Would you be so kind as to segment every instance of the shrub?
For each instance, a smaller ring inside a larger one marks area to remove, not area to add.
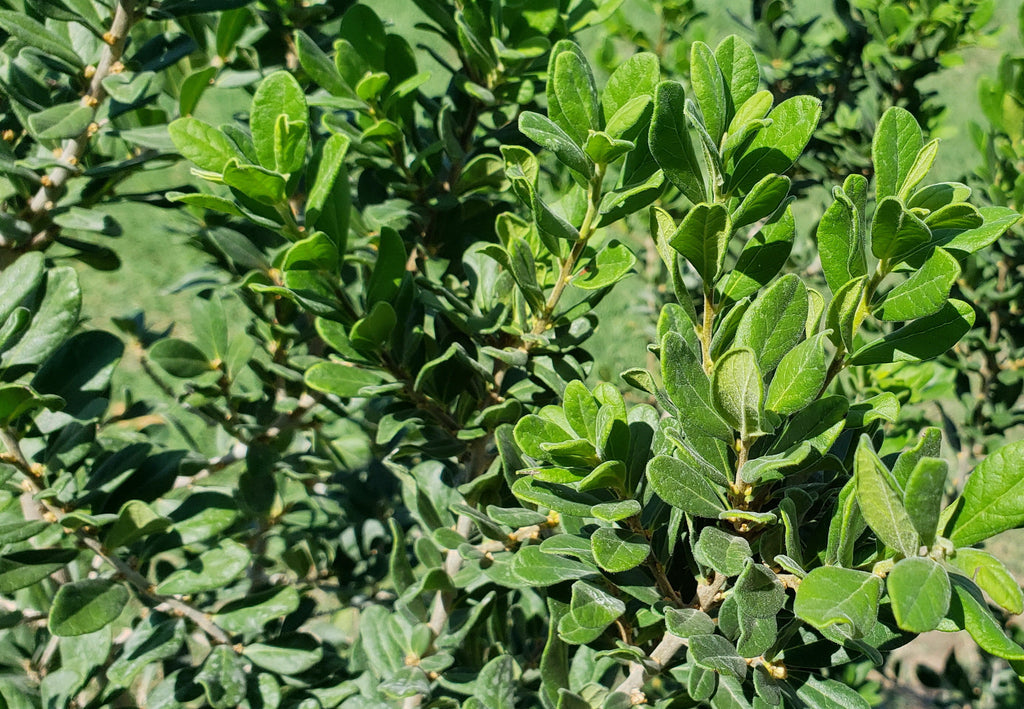
[[[31,706],[367,707],[635,706],[867,706],[867,700],[839,679],[849,661],[881,663],[890,651],[927,630],[967,630],[983,649],[1018,666],[1024,650],[1004,634],[989,601],[1014,614],[1024,609],[1023,593],[1003,563],[976,545],[1023,522],[1017,442],[991,452],[950,496],[939,428],[905,440],[895,393],[864,396],[865,383],[949,351],[971,330],[976,310],[952,291],[962,271],[1020,219],[1009,206],[975,206],[965,185],[925,182],[937,149],[908,110],[893,106],[880,117],[871,147],[874,185],[858,171],[836,185],[808,252],[821,269],[792,268],[797,219],[789,176],[819,124],[821,101],[802,94],[779,101],[762,86],[755,51],[738,36],[689,46],[687,84],[664,76],[658,55],[635,52],[600,82],[574,35],[611,17],[621,2],[416,2],[437,42],[419,51],[366,5],[252,8],[238,3],[50,7],[45,27],[16,12],[1,12],[10,130],[21,132],[7,164],[6,268],[0,275],[0,439],[6,448],[0,530],[0,593],[5,594],[2,697]],[[141,316],[117,321],[140,366],[125,393],[116,390],[123,340],[81,324],[81,291],[65,256],[115,267],[115,251],[68,234],[117,232],[96,205],[121,198],[189,215],[210,264],[190,282],[192,332],[153,332]],[[667,296],[650,349],[655,368],[624,371],[627,397],[612,383],[589,383],[598,304],[636,269],[638,244],[660,262]],[[169,141],[192,166],[191,177],[163,170]],[[905,377],[912,398],[926,395],[927,380]],[[203,95],[224,102],[200,117]]]

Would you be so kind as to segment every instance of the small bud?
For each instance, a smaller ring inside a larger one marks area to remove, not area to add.
[[[102,38],[105,43],[109,45],[112,45],[118,40],[112,32],[109,31],[103,34]]]
[[[82,104],[87,107],[94,108],[99,104],[99,100],[94,96],[90,95],[87,95],[82,97]]]
[[[87,135],[91,137],[96,134],[99,130],[99,124],[95,122],[90,123],[87,129]]]
[[[43,175],[40,179],[41,184],[45,187],[49,187],[52,186],[52,179],[47,175]]]
[[[86,79],[91,79],[95,75],[96,71],[96,67],[93,65],[89,65],[84,69],[83,74]]]
[[[109,70],[110,74],[119,74],[124,72],[125,68],[124,64],[119,61],[115,61],[111,66]]]
[[[15,137],[15,132],[11,129],[5,129],[2,134],[2,139],[7,142],[13,141]]]

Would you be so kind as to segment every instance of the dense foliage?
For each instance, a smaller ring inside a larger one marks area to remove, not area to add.
[[[713,36],[696,0],[414,0],[416,17],[387,23],[374,3],[252,3],[245,0],[8,0],[0,11],[2,198],[0,217],[0,698],[11,707],[609,707],[864,707],[880,699],[867,673],[918,634],[965,629],[987,655],[988,700],[1015,705],[1024,649],[1004,628],[1006,616],[1024,611],[1024,593],[1005,563],[982,547],[994,535],[1023,526],[1018,237],[1024,60],[1011,53],[980,89],[987,126],[973,129],[983,167],[962,182],[931,181],[944,102],[925,85],[965,48],[992,40],[993,2],[836,2],[829,19],[807,21],[781,0],[751,3],[744,31]],[[144,289],[122,244],[173,215],[206,265],[180,286],[191,302],[185,324],[161,332],[127,308],[110,329],[84,307],[79,272],[106,270],[127,304]],[[648,319],[649,355],[609,383],[592,376],[619,321],[599,318],[608,298],[634,303]],[[968,672],[952,662],[944,679],[918,673],[948,701],[972,692]]]

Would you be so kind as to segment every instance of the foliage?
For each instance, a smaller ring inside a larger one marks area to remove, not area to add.
[[[5,154],[0,286],[1,595],[0,695],[11,706],[485,707],[770,706],[867,706],[849,662],[881,663],[891,650],[928,630],[967,630],[982,649],[1019,666],[1024,654],[988,603],[1020,614],[1024,596],[1005,565],[977,545],[1023,523],[1019,441],[990,451],[951,498],[938,428],[907,440],[897,395],[872,383],[898,381],[912,404],[929,395],[931,361],[969,339],[977,311],[955,288],[1019,219],[1015,203],[980,205],[966,185],[926,181],[937,151],[914,116],[933,117],[924,103],[880,111],[870,145],[844,137],[872,166],[839,153],[822,175],[843,174],[809,244],[799,244],[791,175],[835,106],[759,65],[755,48],[736,35],[710,43],[685,41],[699,17],[666,39],[624,20],[637,4],[612,0],[415,0],[430,45],[418,46],[366,3],[256,4],[226,0],[148,4],[70,0],[0,9]],[[118,267],[114,203],[156,219],[174,209],[193,219],[193,240],[210,262],[190,283],[192,331],[154,332],[142,317],[118,319],[119,336],[82,321],[82,293],[70,257],[96,268]],[[666,294],[650,349],[656,367],[624,371],[622,385],[590,382],[598,304],[650,256],[661,263]],[[871,57],[912,73],[920,63],[891,57],[932,58],[981,36],[984,3],[903,18],[901,4],[859,4],[858,11],[878,20]],[[591,27],[617,32],[600,56],[633,47],[605,78],[576,41]],[[758,9],[760,51],[784,16],[773,2]],[[663,18],[690,17],[692,3],[657,3]],[[861,67],[879,95],[896,78]],[[810,254],[821,270],[794,268],[792,253]],[[118,382],[136,359],[148,381]],[[650,224],[641,254],[629,229]]]

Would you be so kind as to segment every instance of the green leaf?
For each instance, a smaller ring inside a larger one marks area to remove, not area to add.
[[[767,375],[773,372],[780,361],[804,336],[809,306],[808,290],[796,274],[787,274],[778,280],[758,296],[743,315],[737,328],[733,345],[737,348],[749,348],[755,353],[760,371]]]
[[[104,543],[107,548],[115,549],[121,546],[127,546],[151,534],[155,534],[166,530],[170,525],[170,520],[163,516],[158,514],[146,503],[140,500],[130,500],[123,505],[118,514],[118,518],[106,533]]]
[[[119,655],[107,669],[106,676],[112,687],[128,687],[143,670],[153,664],[176,655],[184,642],[186,634],[184,621],[180,619],[168,619],[160,613],[152,613],[133,628]]]
[[[711,398],[716,410],[729,425],[740,434],[741,439],[746,440],[764,434],[762,422],[764,406],[764,390],[763,381],[755,353],[748,348],[737,348],[729,351],[716,362],[711,384]]]
[[[704,42],[699,41],[692,43],[690,57],[691,87],[700,109],[708,134],[717,146],[725,131],[729,106],[727,102],[727,89],[724,77],[713,52]]]
[[[943,459],[924,457],[917,462],[906,482],[904,496],[904,505],[921,539],[923,545],[931,547],[935,539],[948,469],[948,465]]]
[[[484,665],[474,683],[475,690],[472,696],[480,701],[479,709],[514,709],[516,702],[516,685],[515,681],[516,669],[516,663],[512,655],[504,654],[492,659]]]
[[[828,333],[822,332],[801,343],[788,352],[780,361],[769,387],[765,404],[766,409],[785,416],[799,411],[816,399],[824,384],[827,373],[825,343]]]
[[[870,573],[835,567],[820,567],[811,571],[802,581],[797,590],[794,611],[797,617],[819,629],[834,628],[846,637],[861,638],[868,634],[877,622],[878,602],[882,592],[882,578]]]
[[[936,628],[949,609],[951,592],[949,576],[939,564],[931,559],[920,557],[902,559],[895,565],[886,578],[886,587],[892,603],[892,609],[899,627],[910,632],[919,633],[927,632]]]
[[[50,632],[57,636],[71,636],[82,635],[94,632],[115,621],[128,603],[130,594],[124,585],[108,579],[95,578],[62,584],[58,589],[49,612],[48,627]]]
[[[795,235],[795,222],[791,207],[787,206],[782,212],[778,213],[745,243],[735,266],[729,274],[722,291],[723,296],[727,302],[737,302],[752,294],[769,283],[782,269],[789,257]]]
[[[755,54],[749,44],[736,35],[730,35],[721,41],[715,50],[715,56],[726,85],[730,116],[734,114],[752,96],[757,92],[759,81],[759,69]]]
[[[746,192],[768,174],[782,174],[792,166],[800,156],[817,126],[821,113],[821,100],[810,96],[796,96],[780,103],[769,114],[772,123],[758,133],[739,159],[726,187],[729,192],[736,190]]]
[[[581,146],[587,141],[588,132],[600,130],[599,115],[600,109],[597,92],[592,72],[581,54],[574,51],[563,51],[552,56],[552,69],[547,88],[549,117]]]
[[[563,616],[558,623],[559,634],[564,641],[574,644],[588,643],[598,638],[608,626],[621,616],[626,610],[624,602],[605,591],[584,581],[577,581],[573,584],[570,608],[570,614]]]
[[[737,229],[774,214],[788,196],[791,180],[787,177],[775,174],[769,174],[754,185],[733,212],[731,216],[733,228]]]
[[[280,586],[256,593],[251,593],[242,598],[229,602],[220,609],[213,619],[218,626],[231,633],[246,634],[258,633],[267,623],[288,615],[298,609],[300,602],[299,593],[291,586]]]
[[[28,119],[28,127],[38,140],[58,140],[78,137],[85,132],[92,121],[96,110],[75,101],[53,106],[36,113],[31,114]]]
[[[734,588],[734,595],[740,611],[742,615],[757,618],[774,618],[785,605],[787,597],[785,588],[771,569],[762,564],[748,563],[736,581]]]
[[[666,607],[665,612],[665,621],[668,632],[679,637],[688,638],[693,635],[700,635],[713,634],[716,626],[714,620],[705,612],[695,608],[676,608]]]
[[[28,328],[13,347],[3,354],[3,366],[39,365],[56,351],[70,337],[72,332],[78,327],[82,304],[82,295],[76,271],[70,266],[49,267],[45,276],[45,288],[41,303],[35,306],[35,313]]]
[[[334,63],[305,32],[297,29],[294,33],[296,55],[303,69],[315,83],[333,96],[342,97],[353,97],[352,88],[345,82]]]
[[[1013,575],[1001,561],[988,552],[972,548],[960,548],[951,556],[947,557],[947,561],[976,583],[996,603],[1010,613],[1019,614],[1024,610],[1024,592]]]
[[[911,320],[929,315],[939,311],[947,301],[952,286],[960,275],[961,269],[958,261],[942,248],[935,248],[922,267],[888,293],[876,312],[879,318],[889,321],[898,321]]]
[[[628,247],[616,240],[612,240],[601,249],[592,261],[573,277],[572,284],[578,288],[586,290],[596,290],[608,287],[620,281],[628,276],[636,263],[636,258]]]
[[[594,532],[591,538],[595,560],[601,568],[613,573],[627,571],[643,563],[650,553],[649,544],[643,536],[623,529],[608,527],[601,527]]]
[[[749,542],[742,537],[732,534],[713,526],[708,526],[702,530],[694,548],[695,559],[701,564],[729,577],[736,576],[743,572],[752,554]]]
[[[202,669],[196,676],[195,681],[203,686],[207,700],[213,709],[228,709],[239,706],[246,695],[247,675],[243,661],[232,648],[225,645],[219,645],[214,647],[204,661]]]
[[[234,580],[249,564],[251,555],[245,546],[229,539],[224,539],[219,542],[218,546],[204,552],[186,566],[173,572],[157,586],[157,593],[176,595],[186,595],[228,587]]]
[[[872,253],[878,258],[888,263],[890,267],[903,261],[930,243],[932,236],[930,229],[919,217],[907,210],[899,200],[894,197],[887,197],[878,204],[873,219],[871,230],[871,243]]]
[[[339,362],[317,362],[307,370],[304,377],[306,385],[315,390],[345,398],[358,397],[361,390],[365,387],[380,384],[383,378],[380,373]]]
[[[271,206],[276,206],[284,204],[286,200],[286,181],[283,175],[255,165],[240,164],[237,160],[230,160],[223,168],[223,175],[224,183],[259,203]]]
[[[835,294],[849,281],[866,274],[867,270],[864,249],[864,214],[867,180],[861,175],[850,175],[842,187],[833,188],[833,201],[822,216],[817,229],[817,237],[822,269],[830,289]]]
[[[378,302],[392,300],[398,292],[405,274],[408,257],[402,238],[396,230],[389,227],[383,227],[378,240],[377,258],[371,276],[366,285],[366,301],[369,306]]]
[[[77,551],[71,549],[45,548],[14,552],[0,556],[0,593],[9,595],[17,590],[34,584],[63,568],[77,557]]]
[[[519,129],[527,137],[542,147],[553,152],[558,160],[575,172],[584,181],[589,180],[593,172],[593,167],[580,146],[559,126],[545,116],[525,110],[519,117]]]
[[[682,336],[674,332],[669,332],[662,341],[661,362],[662,379],[669,398],[677,408],[685,431],[698,431],[731,443],[733,436],[731,428],[713,407],[711,396],[711,384],[701,364]]]
[[[654,111],[649,133],[649,142],[652,155],[671,183],[688,199],[695,205],[707,200],[701,168],[694,150],[685,115],[685,91],[680,83],[672,81],[663,81],[656,87]]]
[[[181,155],[203,170],[221,174],[229,161],[242,158],[238,150],[223,132],[204,122],[191,117],[182,117],[168,124],[167,130],[176,148]]]
[[[646,181],[608,192],[603,196],[599,208],[601,216],[598,226],[603,227],[613,223],[618,220],[638,212],[658,199],[664,191],[665,183],[664,173],[660,170],[656,170]]]
[[[315,228],[325,232],[333,239],[340,254],[344,254],[347,243],[351,197],[347,171],[344,160],[350,145],[350,139],[342,134],[333,134],[324,142],[317,170],[306,202],[305,223],[307,230]]]
[[[215,368],[206,355],[196,346],[186,341],[174,338],[166,338],[155,343],[149,350],[149,358],[174,377],[189,379],[214,370]]]
[[[732,231],[732,226],[729,214],[725,206],[717,204],[698,204],[692,208],[669,239],[671,246],[688,260],[703,280],[707,289],[716,281],[723,265]]]
[[[713,484],[699,469],[680,460],[666,456],[655,456],[648,465],[646,473],[652,488],[665,502],[694,516],[716,519],[725,507],[718,490]]]
[[[906,201],[913,191],[927,175],[935,160],[938,151],[939,139],[934,139],[921,148],[900,187],[897,197],[902,200]]]
[[[314,636],[304,633],[295,633],[276,638],[272,643],[264,643],[260,642],[249,644],[244,647],[243,655],[261,668],[284,675],[297,675],[311,668],[319,662],[323,655],[323,649],[320,642]]]
[[[694,662],[699,666],[726,676],[736,677],[741,679],[745,677],[747,668],[746,661],[739,655],[734,644],[721,635],[704,634],[706,635],[694,635],[689,638],[688,654],[692,657]]]
[[[923,145],[921,128],[912,114],[901,107],[890,107],[883,115],[876,128],[872,144],[872,159],[875,168],[876,186],[876,199],[880,204],[885,198],[897,196],[906,181]]]
[[[360,351],[376,351],[384,346],[397,324],[397,318],[394,308],[388,301],[378,301],[363,318],[354,323],[349,333],[350,341],[355,348]]]
[[[584,145],[584,152],[595,164],[608,165],[635,148],[635,144],[630,141],[615,138],[603,131],[591,131]]]
[[[893,478],[900,489],[906,489],[908,479],[920,460],[925,457],[936,458],[940,457],[941,451],[941,429],[930,427],[921,431],[914,446],[900,454],[893,466]]]
[[[953,517],[948,537],[958,547],[965,547],[993,536],[1003,531],[1024,525],[1024,472],[1020,464],[1024,451],[1024,440],[1005,446],[990,454],[974,470],[968,478],[961,496],[962,503]]]
[[[612,125],[612,119],[624,106],[641,97],[654,97],[660,77],[660,63],[656,54],[648,52],[641,52],[631,56],[625,61],[619,64],[609,78],[602,93],[602,106],[606,125]]]
[[[975,312],[971,305],[962,301],[953,299],[946,302],[938,312],[916,320],[875,341],[869,343],[853,353],[847,361],[852,365],[881,364],[902,361],[919,361],[935,358],[955,346],[974,324]]]
[[[44,258],[40,252],[34,252],[30,251],[21,256],[12,263],[0,271],[0,323],[6,322],[14,311],[25,299],[29,294],[37,288],[42,281],[45,271]]]
[[[862,515],[870,527],[884,544],[908,557],[916,555],[921,542],[903,502],[902,497],[891,474],[874,451],[870,440],[866,434],[861,436],[854,463],[855,474],[857,482],[857,498]]]
[[[292,74],[286,71],[277,71],[269,75],[261,81],[253,97],[250,115],[250,127],[257,156],[261,165],[268,170],[286,174],[297,171],[303,164],[309,138],[308,129],[308,109],[302,88]],[[281,135],[280,120],[284,116],[284,125],[289,126],[285,134]]]
[[[553,554],[546,553],[536,546],[527,546],[519,550],[512,559],[511,568],[513,574],[525,583],[539,587],[544,587],[565,581],[586,578],[597,574],[596,569],[583,563]]]
[[[24,12],[17,12],[5,10],[0,10],[0,28],[26,45],[33,47],[48,55],[54,56],[78,68],[84,67],[84,62],[72,48],[67,41],[55,35],[44,25]]]
[[[811,674],[806,681],[797,690],[797,696],[806,704],[809,709],[869,709],[871,703],[853,688],[838,680],[830,679],[821,679]]]
[[[957,628],[966,630],[982,649],[998,657],[1014,661],[1024,660],[1024,648],[1008,638],[999,623],[986,605],[979,589],[971,580],[954,573],[950,578],[953,591],[948,616]]]
[[[964,231],[954,230],[936,230],[935,235],[940,245],[944,246],[947,250],[954,250],[966,253],[974,253],[991,245],[1009,229],[1021,220],[1021,215],[1011,209],[1005,207],[989,206],[979,210],[985,221],[982,226]]]

